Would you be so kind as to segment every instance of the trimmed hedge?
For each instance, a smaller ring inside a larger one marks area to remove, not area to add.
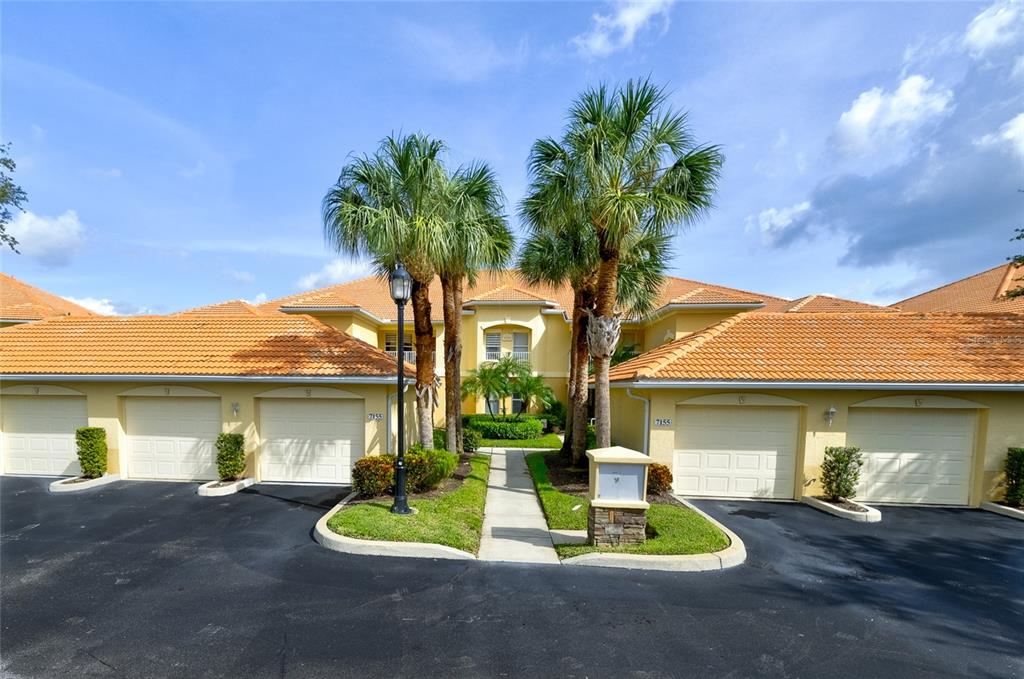
[[[458,455],[442,449],[428,450],[415,443],[404,455],[406,471],[406,493],[417,493],[431,490],[451,476],[458,464]],[[354,465],[352,474],[353,488],[363,496],[372,497],[392,493],[395,482],[394,471],[396,460],[394,455],[378,455],[360,458]]]
[[[82,472],[82,476],[86,478],[99,478],[107,472],[107,456],[108,452],[105,429],[98,427],[81,427],[76,430],[76,442],[77,454]]]
[[[1005,504],[1016,507],[1024,506],[1024,448],[1013,447],[1008,449],[1007,457],[1004,463],[1005,489]]]
[[[670,470],[666,465],[658,463],[653,463],[648,467],[647,490],[648,493],[662,493],[670,490],[673,480],[673,476]]]
[[[825,448],[824,459],[821,466],[822,474],[821,480],[825,496],[831,500],[836,501],[840,499],[854,497],[860,477],[860,470],[864,463],[862,454],[859,448],[854,446],[831,446]]]
[[[472,421],[466,428],[476,430],[483,439],[495,439],[516,440],[537,438],[542,435],[544,428],[543,421],[531,418],[514,421],[510,419],[488,420],[483,419]]]
[[[233,481],[241,477],[245,470],[245,455],[244,446],[245,442],[244,435],[236,433],[220,433],[217,438],[215,444],[217,451],[217,462],[218,474],[221,481]]]

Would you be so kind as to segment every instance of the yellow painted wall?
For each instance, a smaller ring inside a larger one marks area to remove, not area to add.
[[[651,399],[651,415],[650,454],[657,461],[672,467],[675,442],[676,403],[697,396],[716,394],[765,394],[802,402],[797,448],[797,487],[795,495],[820,493],[820,467],[826,447],[845,445],[849,406],[871,399],[903,394],[918,396],[946,396],[974,402],[988,407],[978,411],[975,463],[970,495],[970,504],[975,507],[985,500],[1001,497],[1002,468],[1008,447],[1024,446],[1024,394],[992,392],[906,392],[855,390],[797,390],[647,389],[633,392]],[[627,398],[624,388],[612,388],[612,443],[637,449],[637,438],[631,415],[640,403]],[[830,427],[823,414],[831,406],[835,406],[837,413]],[[657,419],[671,420],[671,425],[653,426]]]
[[[318,320],[355,338],[368,343],[373,346],[383,347],[383,340],[378,345],[378,334],[376,325],[361,315],[350,313],[313,313],[312,315]]]
[[[246,476],[258,475],[259,422],[257,394],[285,387],[318,387],[333,386],[364,398],[366,418],[364,437],[366,455],[384,454],[387,437],[387,419],[370,420],[369,413],[386,413],[386,396],[395,392],[394,386],[345,384],[333,385],[312,385],[297,383],[226,383],[212,382],[188,383],[155,381],[147,383],[133,382],[68,382],[40,381],[20,384],[41,385],[56,385],[70,388],[85,394],[89,426],[103,427],[107,431],[108,455],[108,469],[110,473],[121,474],[125,471],[121,466],[122,452],[127,446],[125,407],[125,397],[119,394],[140,387],[189,387],[212,392],[220,397],[223,432],[244,434],[246,438]],[[415,414],[410,401],[406,418],[409,432],[415,432]],[[239,414],[235,416],[232,409],[232,403],[239,403]],[[407,441],[411,443],[414,439],[407,435]],[[0,408],[3,397],[0,393]]]
[[[669,313],[658,318],[645,327],[643,349],[647,351],[663,344],[708,327],[736,314],[736,310],[699,311],[686,309]]]

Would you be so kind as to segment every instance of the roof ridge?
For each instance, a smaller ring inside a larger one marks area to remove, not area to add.
[[[819,296],[816,294],[810,294],[812,295],[807,295],[802,298],[798,298],[797,303],[790,307],[786,312],[797,312],[813,300]]]
[[[999,298],[1003,297],[1010,288],[1010,285],[1014,278],[1015,273],[1020,269],[1022,274],[1024,271],[1024,266],[1016,266],[1013,262],[1009,262],[1007,266],[1006,272],[1000,284],[997,289],[996,294],[993,298],[993,301],[997,301]]]
[[[986,275],[1001,267],[1012,267],[1012,262],[1007,262],[959,279],[952,281],[931,289],[922,292],[894,303],[889,306],[896,306],[934,292]]]

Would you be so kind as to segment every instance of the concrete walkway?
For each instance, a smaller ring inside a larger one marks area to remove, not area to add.
[[[479,559],[489,561],[558,564],[559,560],[553,546],[544,516],[524,459],[524,450],[514,449],[507,450],[495,448],[491,453],[491,463]]]

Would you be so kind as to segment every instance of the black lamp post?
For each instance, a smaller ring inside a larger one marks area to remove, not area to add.
[[[411,514],[412,511],[408,505],[406,490],[406,470],[404,456],[404,401],[405,377],[404,360],[405,356],[404,345],[404,308],[411,296],[412,278],[401,263],[398,263],[390,278],[391,295],[397,307],[397,387],[398,391],[397,436],[397,451],[395,467],[395,485],[394,502],[390,511],[396,514]]]

